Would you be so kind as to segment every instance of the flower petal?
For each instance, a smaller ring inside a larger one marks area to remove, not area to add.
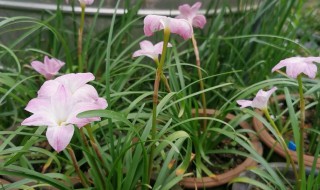
[[[252,101],[246,100],[239,100],[235,101],[242,107],[239,108],[243,108],[251,106],[250,107],[252,106]]]
[[[191,25],[187,20],[183,19],[181,19],[169,18],[169,24],[170,32],[173,33],[180,35],[184,40],[191,38],[193,34],[193,29]]]
[[[162,54],[163,47],[163,43],[165,42],[158,42],[160,43],[155,44],[154,48],[154,52],[158,54]],[[172,44],[170,43],[168,43],[167,47],[172,47]]]
[[[316,76],[317,70],[317,66],[315,64],[311,63],[307,63],[304,69],[303,73],[307,75],[309,78],[314,79]]]
[[[57,90],[60,84],[60,83],[55,80],[49,80],[47,81],[41,86],[39,91],[38,92],[38,97],[41,98],[50,98]]]
[[[186,19],[189,15],[193,14],[193,11],[189,4],[182,4],[184,5],[180,5],[178,8],[181,14],[182,15],[178,15],[180,16],[176,18],[182,18]]]
[[[191,38],[193,31],[192,26],[184,19],[178,19],[155,15],[147,15],[144,20],[144,32],[146,36],[151,36],[156,31],[164,29],[165,27],[169,27],[171,33],[174,33],[179,35],[185,39]]]
[[[153,42],[151,42],[147,40],[144,40],[139,43],[141,49],[144,50],[148,51],[152,51],[154,47],[152,43]]]
[[[52,114],[45,112],[41,113],[38,113],[34,114],[22,121],[21,125],[26,126],[42,126],[55,125],[56,123],[52,118],[51,116]]]
[[[73,93],[82,86],[89,82],[90,81],[94,80],[95,77],[94,76],[92,73],[70,73],[72,74],[67,74],[56,78],[55,81],[57,81],[62,84],[67,88]]]
[[[32,63],[31,61],[31,66],[39,73],[44,76],[47,80],[50,80],[53,76],[53,75],[47,72],[45,68],[45,66],[42,62],[38,61],[33,61]]]
[[[276,65],[272,68],[272,72],[273,72],[287,66],[288,62],[285,60],[280,61],[277,65]]]
[[[74,126],[72,125],[66,125],[64,126],[49,126],[46,132],[46,136],[50,145],[58,152],[59,152],[65,149],[70,142],[72,138],[74,131]]]
[[[200,28],[202,29],[206,23],[206,17],[202,15],[196,15],[193,19],[192,21],[192,25],[195,27]]]
[[[155,31],[162,30],[164,27],[161,21],[162,20],[167,18],[165,16],[151,15],[147,15],[144,20],[144,32],[146,36],[152,36]]]
[[[64,85],[60,84],[57,90],[52,96],[51,98],[52,112],[53,113],[58,124],[66,121],[73,107],[73,101],[72,96],[70,92]]]
[[[51,105],[50,100],[51,99],[45,98],[33,98],[33,99],[29,101],[25,109],[27,111],[33,113],[41,112],[49,110]]]
[[[80,4],[89,5],[93,4],[94,0],[79,0]]]
[[[192,8],[191,6],[192,11],[196,13],[200,8],[202,5],[202,3],[200,2],[196,2],[193,6],[192,4]]]
[[[266,109],[267,107],[268,101],[270,97],[277,89],[278,88],[274,87],[272,88],[268,91],[259,90],[252,102],[252,107],[257,108],[263,110],[261,109]]]
[[[56,75],[61,68],[61,67],[65,65],[65,63],[59,60],[54,58],[50,59],[46,56],[45,57],[44,62],[45,68],[48,73],[52,75]]]

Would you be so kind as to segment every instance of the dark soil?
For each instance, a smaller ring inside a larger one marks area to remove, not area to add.
[[[246,157],[234,154],[228,153],[224,153],[222,154],[210,154],[208,155],[210,162],[214,165],[210,165],[204,162],[204,163],[209,170],[214,174],[221,174],[226,172],[236,167],[242,163],[243,163],[246,158]],[[221,149],[228,150],[235,150],[243,152],[247,152],[244,148],[230,139],[225,139],[220,142],[216,148],[217,150]],[[195,166],[193,163],[189,168],[188,172],[193,172],[194,174],[196,173]],[[206,176],[204,173],[201,175]]]

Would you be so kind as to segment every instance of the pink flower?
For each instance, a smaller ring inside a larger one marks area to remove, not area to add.
[[[187,20],[191,25],[195,27],[200,28],[202,29],[206,23],[206,19],[204,15],[197,14],[197,13],[201,6],[202,5],[201,2],[196,2],[191,8],[190,5],[186,4],[179,6],[180,15],[179,15],[175,18],[183,19]]]
[[[33,61],[31,64],[31,65],[36,71],[44,76],[47,80],[52,79],[54,75],[58,74],[58,72],[61,68],[61,67],[65,65],[65,63],[59,60],[54,58],[50,59],[46,56],[45,55],[44,62],[45,63],[43,63],[39,61]]]
[[[166,28],[170,29],[170,32],[173,33],[180,35],[182,38],[187,39],[192,37],[193,31],[192,26],[184,19],[177,19],[164,16],[153,15],[149,15],[145,17],[144,22],[144,32],[146,36],[151,36],[156,31]]]
[[[94,87],[90,85],[86,84],[91,78],[92,73],[81,73],[77,74],[70,74],[59,77],[54,80],[46,81],[38,93],[38,97],[31,100],[25,109],[34,114],[22,121],[22,125],[41,126],[48,126],[46,135],[50,145],[58,152],[66,148],[66,147],[70,142],[74,132],[74,125],[76,125],[80,128],[93,121],[101,120],[99,117],[85,118],[77,118],[76,116],[80,113],[86,111],[104,109],[107,107],[107,103],[105,99],[99,97]]]
[[[161,53],[162,55],[163,42],[160,42],[154,45],[149,41],[147,40],[143,40],[145,41],[140,42],[140,47],[141,49],[134,52],[133,57],[146,56],[147,56],[153,59],[153,60],[158,59],[158,57]],[[172,47],[172,46],[169,42],[167,47]]]
[[[286,72],[288,76],[293,78],[297,78],[298,75],[302,73],[306,74],[309,78],[315,78],[317,71],[317,66],[312,62],[319,62],[320,64],[320,57],[292,57],[283,60],[279,62],[276,66],[272,68],[272,72],[279,69],[283,67],[286,67]]]
[[[267,109],[267,104],[269,99],[273,92],[274,92],[278,89],[275,87],[274,87],[268,91],[259,90],[256,96],[252,101],[246,100],[238,100],[237,103],[243,108],[251,106],[250,107],[261,109],[259,110]]]
[[[79,0],[80,4],[83,5],[89,5],[93,4],[94,0]]]

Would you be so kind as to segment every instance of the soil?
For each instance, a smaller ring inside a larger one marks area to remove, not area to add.
[[[204,163],[209,170],[214,174],[221,174],[226,172],[236,167],[245,161],[246,157],[234,154],[228,153],[224,153],[222,154],[210,154],[208,155],[210,162],[214,165],[210,165],[204,162]],[[230,150],[234,149],[235,150],[243,152],[247,152],[244,148],[230,139],[225,139],[220,142],[216,148],[217,150],[221,149]],[[193,172],[194,174],[196,173],[194,164],[192,164],[189,168],[188,172]],[[206,176],[204,173],[201,175]]]

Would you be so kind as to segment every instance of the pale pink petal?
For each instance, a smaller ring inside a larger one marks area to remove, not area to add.
[[[197,2],[191,7],[187,4],[186,4],[179,6],[179,10],[181,14],[176,17],[176,18],[188,20],[189,24],[195,27],[200,28],[202,29],[206,23],[206,19],[204,15],[198,14],[197,15],[199,8],[200,10],[201,4],[202,6],[201,2]]]
[[[47,81],[41,86],[39,91],[38,92],[38,97],[43,98],[48,98],[52,96],[52,94],[54,94],[57,90],[60,84],[58,81],[54,80],[49,80]]]
[[[162,54],[163,42],[160,42],[155,45],[154,45],[149,41],[145,40],[141,42],[140,43],[141,50],[138,50],[133,53],[133,57],[143,56],[147,56],[151,58],[152,59],[157,59],[160,53],[161,54]],[[172,46],[169,42],[167,47],[172,47]]]
[[[250,107],[252,106],[252,101],[246,100],[239,100],[235,101],[242,107],[239,108],[243,108],[251,106]]]
[[[46,56],[45,57],[44,62],[45,68],[48,73],[52,75],[56,75],[61,68],[61,67],[65,65],[65,63],[59,60],[54,58],[50,59]]]
[[[35,98],[31,100],[30,100],[27,105],[25,109],[27,111],[33,113],[46,111],[50,109],[51,107],[51,102],[49,98]]]
[[[149,15],[145,17],[144,22],[144,32],[146,36],[151,36],[156,31],[164,29],[165,27],[169,27],[171,33],[174,33],[179,35],[185,39],[191,38],[193,31],[192,26],[184,19],[178,19],[155,15]]]
[[[106,108],[107,104],[107,102],[105,101],[99,101],[100,104],[95,103],[81,102],[77,103],[74,107],[72,111],[70,112],[69,116],[65,122],[75,124],[80,128],[85,125],[94,121],[99,121],[100,119],[99,117],[83,118],[78,118],[77,115],[82,112],[94,110],[100,110]],[[105,108],[100,108],[103,107]],[[102,105],[103,104],[105,105]]]
[[[144,32],[146,36],[152,36],[155,31],[162,30],[164,27],[163,22],[162,24],[161,20],[166,19],[168,18],[164,16],[152,15],[147,15],[144,20]]]
[[[154,47],[152,43],[153,42],[151,42],[147,40],[144,40],[139,43],[140,47],[142,50],[146,50],[147,52],[147,50],[152,51]]]
[[[72,125],[64,125],[62,126],[49,126],[46,132],[46,136],[50,145],[58,152],[59,152],[65,149],[70,142],[72,138],[74,131],[74,126]]]
[[[315,63],[313,62],[320,63],[320,57],[306,57],[305,60],[305,62],[310,63]]]
[[[162,54],[163,47],[163,43],[165,42],[158,42],[160,43],[155,44],[154,48],[154,52],[158,54]],[[170,43],[168,43],[167,47],[172,47],[172,44]]]
[[[33,61],[32,63],[31,61],[31,66],[39,73],[43,75],[47,80],[51,80],[49,79],[53,78],[54,75],[50,73],[48,73],[48,72],[45,67],[45,66],[42,62],[38,61]]]
[[[206,17],[202,15],[196,15],[193,19],[192,21],[192,25],[195,27],[200,28],[202,29],[206,23]]]
[[[55,118],[58,122],[58,123],[66,121],[73,107],[73,101],[72,96],[70,92],[64,85],[60,84],[57,90],[51,97],[52,111],[55,117]]]
[[[316,76],[317,70],[317,66],[315,64],[309,63],[311,64],[307,64],[304,69],[303,73],[307,75],[309,78],[314,79]]]
[[[82,86],[89,82],[90,81],[94,80],[95,77],[94,76],[92,73],[70,73],[72,74],[67,74],[56,78],[55,81],[57,81],[62,84],[67,88],[73,93]]]
[[[192,27],[187,20],[183,19],[179,19],[169,18],[169,24],[170,32],[176,34],[180,35],[184,40],[191,38],[193,34],[193,29]]]
[[[42,126],[55,125],[56,123],[52,117],[52,114],[51,114],[47,112],[41,112],[43,113],[38,113],[34,114],[22,121],[21,125],[26,126]]]
[[[132,56],[132,57],[136,57],[145,56],[149,57],[154,60],[154,59],[158,58],[158,54],[154,53],[155,52],[150,52],[143,50],[138,50],[134,52]]]
[[[31,65],[35,70],[41,74],[48,80],[52,79],[54,75],[56,75],[61,68],[65,63],[53,58],[54,59],[50,59],[46,56],[45,55],[44,62],[45,63],[42,63],[38,61],[33,61],[31,64]]]
[[[195,13],[199,10],[202,5],[202,3],[200,2],[196,2],[191,8],[194,13]]]
[[[178,7],[178,8],[181,14],[181,15],[178,16],[181,18],[182,18],[186,19],[189,15],[193,14],[192,9],[190,6],[191,5],[185,4],[181,5]]]
[[[317,66],[313,63],[316,62],[320,62],[320,57],[290,57],[292,58],[288,58],[281,61],[271,70],[273,71],[279,69],[283,67],[286,67],[286,74],[290,77],[295,78],[302,73],[306,74],[309,78],[315,78],[317,70]]]
[[[94,0],[79,0],[80,4],[89,5],[93,4]]]
[[[287,66],[288,62],[285,60],[280,61],[277,65],[276,65],[272,68],[272,72],[273,72]]]
[[[268,101],[270,97],[277,89],[278,88],[274,87],[272,88],[268,91],[259,90],[256,96],[253,100],[252,103],[252,107],[260,109],[264,109],[267,108]]]
[[[237,103],[242,106],[240,107],[242,108],[250,106],[254,108],[257,108],[262,110],[267,108],[267,104],[270,97],[277,89],[278,88],[274,87],[268,91],[259,90],[254,99],[252,100],[254,101],[244,100],[238,100]]]
[[[89,85],[84,85],[84,86],[78,89],[73,95],[73,99],[75,103],[80,102],[84,102],[97,104],[98,107],[95,109],[105,109],[107,106],[106,100],[104,98],[100,98],[96,90],[93,86]]]
[[[287,66],[286,67],[286,73],[289,77],[293,78],[297,78],[298,75],[302,73],[305,69],[306,63],[302,62],[288,62]]]

